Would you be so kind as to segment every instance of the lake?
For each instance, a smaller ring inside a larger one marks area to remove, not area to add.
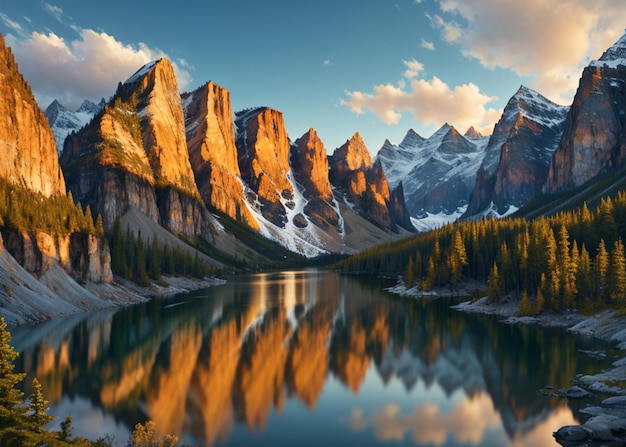
[[[230,277],[224,285],[132,306],[73,316],[13,330],[12,344],[21,354],[16,370],[28,372],[27,384],[36,376],[41,382],[57,425],[68,414],[73,416],[74,434],[94,439],[108,434],[122,447],[136,423],[152,419],[160,432],[177,434],[186,445],[324,446],[347,445],[370,446],[556,446],[551,433],[563,425],[577,423],[577,413],[587,402],[548,397],[549,389],[569,388],[575,375],[597,373],[611,362],[595,360],[580,350],[608,350],[607,344],[557,329],[499,323],[495,317],[450,311],[449,300],[420,300],[396,297],[382,290],[390,281],[341,275],[319,269]]]

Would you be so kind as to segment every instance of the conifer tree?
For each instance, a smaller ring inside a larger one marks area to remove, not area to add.
[[[594,260],[594,269],[596,285],[596,295],[600,297],[604,296],[605,291],[607,272],[608,274],[609,257],[608,253],[606,249],[604,239],[601,239],[598,247],[596,256]]]
[[[17,384],[23,380],[26,374],[22,373],[14,373],[14,362],[19,355],[10,344],[11,334],[7,329],[7,325],[3,317],[0,317],[0,430],[23,425],[24,420],[27,409],[23,407],[24,398],[24,394],[17,388]]]
[[[406,267],[404,279],[406,289],[410,289],[413,286],[414,282],[414,268],[415,270],[414,262],[412,257],[409,257],[409,259]]]
[[[467,255],[464,243],[461,236],[461,233],[457,230],[454,235],[452,243],[449,251],[447,264],[449,268],[449,273],[452,284],[457,284],[460,280],[462,275],[463,269],[468,263]]]
[[[532,314],[533,312],[531,303],[526,289],[522,292],[522,296],[520,301],[519,308],[517,315],[520,316],[527,316]]]
[[[609,292],[609,297],[612,302],[622,302],[626,301],[626,261],[623,244],[620,237],[615,243],[610,256],[610,265],[608,271],[607,283]]]
[[[498,265],[494,262],[493,266],[490,271],[487,283],[487,295],[489,302],[495,302],[503,295],[503,291],[502,280],[499,273]]]
[[[30,412],[28,418],[32,426],[32,430],[38,433],[44,432],[46,425],[54,419],[54,417],[47,414],[48,410],[48,401],[44,399],[42,387],[39,381],[35,378],[32,383],[32,391],[29,397],[30,398],[29,407]]]
[[[576,283],[579,300],[586,300],[590,298],[595,291],[591,260],[584,243],[581,246],[580,254],[578,258],[578,267],[576,275]]]

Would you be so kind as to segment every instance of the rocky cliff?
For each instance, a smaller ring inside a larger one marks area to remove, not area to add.
[[[500,119],[496,125],[487,145],[485,158],[477,175],[476,180],[465,216],[480,216],[492,213],[503,215],[524,205],[540,190],[546,179],[550,160],[561,138],[568,108],[556,104],[529,88],[522,86],[508,102]]]
[[[308,200],[304,208],[304,212],[312,221],[316,225],[324,228],[335,227],[339,224],[340,219],[329,178],[329,166],[326,148],[314,129],[311,129],[296,141],[291,150],[291,165],[296,182],[301,185],[303,197]]]
[[[74,205],[67,200],[64,177],[60,169],[54,138],[47,119],[36,103],[30,87],[20,74],[11,52],[4,44],[4,38],[0,36],[0,176],[10,184],[4,186],[7,193],[20,199],[11,204],[11,219],[3,219],[0,225],[0,281],[3,286],[0,290],[0,314],[12,324],[22,323],[30,319],[46,318],[109,305],[78,285],[72,278],[87,282],[105,283],[111,281],[110,255],[107,241],[99,235],[67,232],[67,222],[63,222],[57,230],[48,232],[36,228],[46,227],[32,215],[32,202],[27,211],[24,197],[34,196],[34,201],[47,213],[47,218],[70,219]]]
[[[215,208],[233,219],[243,223],[256,230],[260,229],[258,223],[245,204],[243,194],[244,187],[239,169],[230,94],[227,90],[212,82],[208,82],[192,92],[183,94],[182,97],[185,114],[186,135],[190,161],[201,196],[207,206]]]
[[[198,236],[211,240],[211,230],[205,207],[201,201],[189,159],[181,100],[172,66],[167,60],[162,59],[144,66],[123,84],[119,85],[115,96],[85,128],[67,138],[61,158],[61,163],[71,191],[75,199],[85,205],[89,204],[94,212],[102,215],[105,228],[110,229],[116,217],[123,215],[132,206],[174,233],[193,238]]]
[[[5,46],[4,38],[0,34],[0,105],[0,146],[2,153],[0,160],[0,177],[5,178],[16,184],[48,197],[52,195],[65,194],[65,182],[59,166],[54,137],[46,118],[36,102],[30,87],[19,72],[11,50]]]
[[[394,208],[391,204],[391,194],[388,182],[380,159],[373,163],[368,150],[360,135],[356,133],[353,137],[340,147],[335,150],[330,158],[330,170],[329,177],[331,182],[352,206],[364,217],[371,220],[382,227],[397,232],[396,224],[405,221],[402,217],[399,221],[393,213]],[[412,232],[412,225],[407,228]]]
[[[576,94],[566,121],[562,139],[551,162],[544,192],[555,193],[579,186],[592,179],[602,172],[623,167],[626,156],[626,34],[619,41],[605,52],[599,60],[593,62],[583,71]]]
[[[266,107],[239,112],[236,117],[238,160],[242,178],[250,188],[248,201],[258,202],[259,210],[264,218],[279,227],[284,227],[288,219],[286,207],[293,207],[294,188],[287,176],[291,169],[289,164],[290,144],[285,127],[282,113]]]

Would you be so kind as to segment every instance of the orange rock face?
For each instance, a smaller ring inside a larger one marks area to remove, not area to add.
[[[66,195],[65,182],[59,166],[53,134],[46,118],[36,102],[30,87],[19,72],[11,50],[5,46],[4,38],[0,34],[0,173],[0,177],[8,179],[15,183],[48,197],[59,194]]]
[[[395,231],[396,227],[389,206],[391,196],[387,180],[380,161],[373,164],[368,150],[360,135],[357,133],[342,146],[334,151],[330,168],[330,177],[331,183],[344,193],[347,199],[359,208],[362,215],[383,227]]]
[[[238,162],[229,91],[210,81],[191,93],[184,94],[182,98],[185,110],[186,135],[190,161],[201,196],[207,206],[211,206],[232,218],[244,223],[254,229],[258,230],[258,224],[244,203],[243,194],[244,187],[240,179],[240,173]]]
[[[154,64],[145,76],[141,77],[135,82],[128,82],[124,87],[124,93],[130,91],[138,96],[137,112],[141,118],[142,133],[144,148],[157,181],[166,185],[171,185],[192,196],[199,197],[195,183],[187,149],[184,117],[179,90],[172,65],[167,59],[161,59]]]
[[[328,201],[333,199],[332,188],[328,176],[328,158],[326,152],[326,148],[314,129],[311,129],[295,142],[294,158],[297,158],[298,170],[294,169],[297,181],[304,187],[304,196],[308,198],[317,198]],[[293,161],[294,166],[297,161]]]
[[[290,149],[289,141],[285,127],[282,113],[269,108],[261,108],[239,114],[236,121],[239,133],[237,144],[239,159],[239,165],[242,177],[258,197],[264,217],[279,226],[284,226],[286,218],[286,212],[281,202],[281,198],[290,200],[293,196],[293,188],[287,177],[290,167],[289,161]]]

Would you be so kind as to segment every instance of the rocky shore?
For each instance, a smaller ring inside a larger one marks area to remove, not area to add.
[[[553,434],[557,442],[565,447],[626,446],[626,316],[619,316],[613,311],[605,310],[590,316],[586,316],[574,311],[556,313],[548,311],[538,316],[520,317],[516,315],[519,309],[519,300],[508,295],[496,304],[490,304],[486,297],[473,301],[465,301],[450,308],[465,312],[474,312],[501,316],[504,323],[538,324],[548,327],[560,327],[576,333],[597,337],[615,344],[616,348],[623,352],[623,356],[613,362],[611,367],[595,375],[580,375],[572,379],[572,387],[568,390],[557,390],[556,395],[566,398],[584,398],[594,393],[612,396],[605,399],[598,405],[589,405],[581,411],[581,415],[585,420],[581,424],[562,427]],[[409,289],[400,284],[386,290],[404,296],[418,298],[435,298],[445,296],[471,296],[475,291],[485,287],[478,284],[468,283],[453,291],[449,289],[425,292],[419,291],[416,287]],[[602,356],[607,354],[601,352],[585,354]]]

